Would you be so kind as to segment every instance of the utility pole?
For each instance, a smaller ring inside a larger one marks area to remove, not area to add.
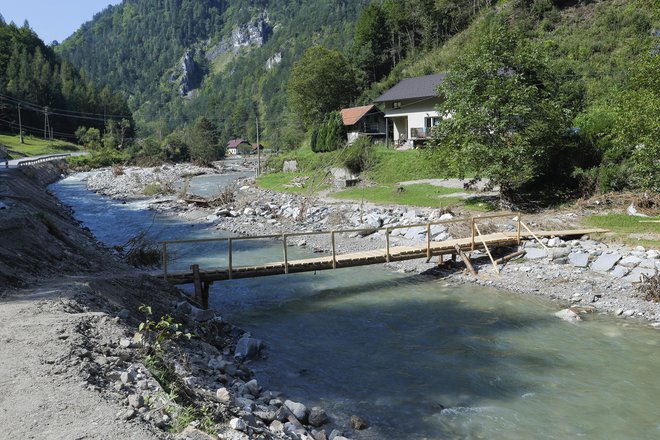
[[[21,109],[21,105],[19,102],[18,107],[19,127],[19,135],[20,143],[24,145],[24,141],[22,128]]]
[[[47,138],[47,132],[48,134],[47,125],[48,111],[48,107],[44,107],[44,140],[48,139]]]
[[[257,114],[256,119],[256,134],[257,146],[256,144],[258,159],[257,174],[256,172],[257,178],[260,174],[260,149],[261,151],[260,144],[259,123],[259,119]]]

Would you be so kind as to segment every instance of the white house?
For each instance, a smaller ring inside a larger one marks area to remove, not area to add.
[[[235,139],[228,141],[226,149],[228,155],[237,155],[239,154],[239,150],[241,146],[245,149],[248,149],[252,147],[250,145],[246,140],[242,139]]]
[[[384,113],[388,126],[392,125],[393,138],[397,146],[401,148],[412,148],[423,143],[430,135],[431,129],[440,122],[441,118],[436,111],[436,106],[441,102],[436,90],[447,74],[435,74],[405,79],[379,97],[374,102],[379,104]],[[385,131],[389,133],[389,128]]]

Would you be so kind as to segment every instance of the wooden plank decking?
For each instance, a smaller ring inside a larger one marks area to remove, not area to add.
[[[490,248],[502,246],[512,246],[518,244],[518,232],[498,232],[484,235],[480,235],[476,238],[470,237],[439,242],[433,242],[415,246],[397,246],[381,249],[343,254],[336,254],[334,260],[332,256],[273,262],[260,265],[210,269],[200,269],[199,274],[200,279],[205,283],[233,279],[269,276],[290,273],[297,273],[386,263],[392,261],[399,261],[416,259],[456,253],[456,246],[465,251],[485,249],[484,243]],[[578,230],[542,231],[531,233],[520,232],[520,238],[535,237],[555,237],[578,236],[607,231],[603,229],[582,229]],[[192,271],[166,274],[167,280],[175,284],[186,284],[194,282],[194,276]]]

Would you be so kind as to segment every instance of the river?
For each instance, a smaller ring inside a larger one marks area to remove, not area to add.
[[[304,402],[307,406],[320,405],[346,426],[348,416],[354,413],[368,420],[372,427],[351,437],[364,440],[515,439],[660,439],[660,333],[646,325],[607,316],[593,316],[576,325],[554,318],[555,303],[476,286],[453,286],[440,279],[395,273],[381,267],[366,267],[341,270],[214,283],[210,303],[228,320],[267,342],[266,358],[250,364],[261,384],[268,389],[282,391],[287,398]],[[102,241],[110,245],[120,244],[146,228],[152,239],[227,236],[205,224],[191,224],[146,210],[146,203],[134,202],[124,204],[88,192],[79,174],[49,187],[59,199],[74,209],[75,215]],[[235,264],[281,259],[281,243],[261,242],[240,249]],[[177,250],[177,265],[225,263],[225,244],[216,244],[203,249],[197,258],[187,248]],[[306,255],[305,249],[291,249],[294,255]]]

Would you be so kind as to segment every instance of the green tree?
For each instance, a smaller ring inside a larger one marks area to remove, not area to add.
[[[430,152],[438,169],[449,170],[462,177],[472,172],[479,178],[486,178],[500,187],[503,198],[512,198],[516,191],[553,179],[558,162],[567,144],[567,138],[576,109],[570,107],[581,101],[574,96],[575,90],[567,92],[561,87],[563,82],[542,51],[528,44],[523,34],[509,29],[505,24],[496,21],[486,29],[475,47],[455,62],[439,91],[444,100],[438,109],[444,119],[433,131]]]
[[[388,73],[389,61],[388,57],[389,53],[389,35],[387,27],[387,18],[380,4],[378,3],[372,3],[364,9],[356,24],[355,34],[352,52],[352,58],[354,58],[356,63],[367,75],[370,82],[374,82],[380,79],[384,75]]]
[[[338,109],[351,102],[357,92],[354,72],[345,57],[337,51],[318,46],[314,46],[307,50],[301,59],[294,65],[288,85],[288,96],[290,105],[304,125],[308,127],[322,120],[327,113]]]
[[[199,117],[192,126],[189,131],[189,150],[191,159],[197,161],[206,163],[224,158],[225,152],[224,147],[220,145],[217,133],[217,129],[215,125],[205,117]]]

